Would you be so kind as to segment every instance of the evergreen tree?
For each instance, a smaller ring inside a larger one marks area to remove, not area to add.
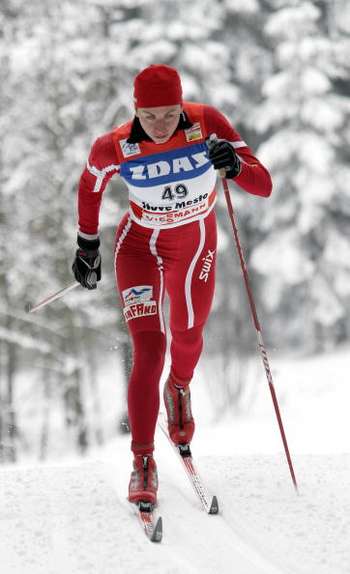
[[[16,3],[9,1],[4,21],[6,66],[0,72],[6,74],[6,89],[1,117],[6,133],[6,149],[0,163],[4,175],[1,196],[1,210],[6,221],[6,248],[2,251],[4,276],[1,284],[4,319],[13,339],[10,344],[3,338],[2,353],[4,368],[11,363],[11,372],[18,371],[22,363],[9,358],[5,349],[10,345],[12,358],[14,350],[19,349],[23,367],[26,354],[23,349],[27,342],[23,335],[40,335],[33,347],[32,369],[40,370],[44,351],[45,365],[42,372],[44,386],[49,372],[54,373],[53,387],[65,406],[66,424],[73,428],[77,447],[84,450],[89,440],[82,388],[90,389],[94,368],[90,372],[83,360],[87,353],[93,363],[91,354],[115,347],[117,319],[109,310],[117,301],[113,282],[113,230],[107,243],[105,269],[110,269],[111,286],[94,293],[76,293],[40,312],[40,317],[24,317],[23,308],[26,300],[36,300],[74,280],[70,269],[75,249],[76,228],[74,207],[79,176],[92,141],[98,134],[112,128],[114,118],[123,107],[125,47],[118,35],[123,19],[135,13],[135,3],[125,2],[116,8],[114,3],[86,2],[53,4],[36,1],[15,11]],[[43,345],[39,340],[48,336],[48,330],[39,330],[40,320],[55,333],[50,338],[51,346]],[[101,226],[103,233],[111,228],[107,203],[106,215]],[[94,311],[96,298],[99,302],[100,314]],[[94,343],[89,335],[89,330],[95,334]],[[113,228],[116,222],[117,208],[114,212]],[[7,257],[7,247],[12,250]]]
[[[344,284],[349,269],[348,214],[345,209],[348,202],[345,198],[349,172],[345,162],[346,155],[344,127],[347,122],[347,104],[344,95],[334,90],[334,82],[346,79],[347,72],[338,60],[339,53],[332,39],[323,34],[321,12],[314,2],[292,0],[288,2],[270,2],[273,9],[267,27],[275,57],[275,72],[264,84],[265,101],[254,118],[260,129],[269,139],[260,147],[260,153],[271,167],[275,189],[271,200],[256,220],[263,238],[254,251],[253,258],[254,265],[265,281],[264,299],[281,346],[292,343],[296,347],[311,350],[321,348],[330,340],[336,342],[346,337],[349,294]]]
[[[268,201],[247,195],[231,185],[241,238],[268,343],[315,349],[350,338],[349,303],[349,158],[349,6],[347,0],[248,0],[243,4],[238,0],[158,0],[85,0],[54,2],[3,0],[0,18],[0,71],[1,89],[0,124],[6,140],[0,151],[0,235],[2,242],[0,273],[0,460],[15,460],[20,450],[29,446],[45,459],[53,443],[53,420],[59,411],[71,445],[81,451],[110,433],[100,411],[99,367],[111,349],[119,348],[114,359],[130,365],[130,348],[114,284],[113,254],[115,226],[127,207],[127,191],[121,179],[114,178],[105,194],[100,219],[104,280],[94,293],[79,288],[34,316],[23,312],[25,301],[35,301],[73,281],[71,267],[76,241],[76,194],[79,177],[92,142],[99,135],[133,116],[132,81],[136,72],[152,63],[163,62],[180,68],[186,99],[211,103],[226,113],[259,157],[272,169],[275,191]],[[206,357],[220,358],[224,393],[212,387],[218,409],[225,408],[228,401],[239,401],[245,383],[242,373],[256,344],[223,195],[218,193],[219,250],[217,292],[207,332]],[[16,383],[22,371],[31,374],[30,400],[18,400],[20,386]],[[41,425],[24,426],[29,409]],[[233,377],[229,370],[233,355],[237,368]],[[31,432],[40,427],[40,439]]]

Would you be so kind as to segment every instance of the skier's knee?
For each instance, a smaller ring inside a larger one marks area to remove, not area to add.
[[[144,364],[146,368],[151,364],[154,366],[158,364],[162,364],[164,360],[166,348],[166,340],[165,336],[162,332],[154,331],[143,331],[133,335],[134,353],[134,357],[138,364]]]

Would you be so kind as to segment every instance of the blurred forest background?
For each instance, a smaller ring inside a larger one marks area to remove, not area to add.
[[[108,363],[109,387],[125,385],[130,362],[130,350],[114,286],[113,267],[113,245],[116,226],[128,203],[122,180],[113,179],[105,193],[101,217],[103,281],[93,293],[78,289],[32,316],[23,312],[26,301],[36,302],[70,283],[76,236],[76,189],[91,143],[97,136],[128,119],[132,113],[132,81],[135,74],[149,63],[165,63],[176,66],[181,73],[186,99],[210,103],[223,111],[272,173],[275,191],[269,200],[253,197],[231,186],[243,246],[267,346],[280,352],[321,353],[350,340],[350,2],[346,0],[60,0],[0,0],[0,121],[2,140],[0,151],[0,407],[0,462],[14,462],[28,455],[43,460],[50,454],[58,428],[63,450],[85,452],[92,445],[101,444],[119,428],[117,417],[109,424],[102,405],[106,382],[102,369]],[[218,206],[220,242],[216,298],[206,334],[206,357],[215,357],[221,365],[217,372],[217,385],[231,385],[227,396],[238,402],[250,357],[256,353],[256,343],[222,194]],[[233,360],[240,367],[232,381],[226,374]]]

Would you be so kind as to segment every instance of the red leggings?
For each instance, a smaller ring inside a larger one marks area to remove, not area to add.
[[[133,341],[133,366],[128,388],[128,407],[132,438],[132,450],[139,453],[150,453],[153,449],[154,434],[159,408],[159,383],[164,364],[166,345],[166,330],[163,310],[164,296],[166,291],[170,301],[171,370],[177,378],[188,384],[192,377],[203,347],[203,329],[209,314],[214,291],[216,254],[216,215],[212,211],[207,218],[172,229],[155,230],[142,227],[130,219],[126,213],[117,229],[115,261],[117,283],[123,306],[124,315]]]

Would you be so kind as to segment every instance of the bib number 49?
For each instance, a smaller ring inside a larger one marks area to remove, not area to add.
[[[185,185],[181,184],[177,184],[176,186],[169,186],[165,187],[162,195],[162,199],[172,201],[176,199],[180,199],[185,197],[188,195],[188,191]]]

